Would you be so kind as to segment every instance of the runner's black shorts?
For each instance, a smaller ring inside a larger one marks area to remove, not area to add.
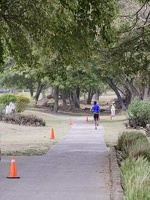
[[[93,115],[94,119],[94,120],[98,120],[99,116],[99,114],[98,113],[94,113],[94,117]]]

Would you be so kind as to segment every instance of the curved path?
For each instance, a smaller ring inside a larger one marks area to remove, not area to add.
[[[73,123],[71,131],[45,155],[41,156],[21,157],[15,157],[17,165],[17,169],[20,179],[6,179],[9,170],[11,157],[2,157],[0,165],[0,199],[3,200],[48,200],[110,200],[110,183],[109,160],[109,148],[106,147],[103,135],[103,129],[100,125],[97,130],[94,129],[94,125],[81,120],[81,118],[77,118]]]

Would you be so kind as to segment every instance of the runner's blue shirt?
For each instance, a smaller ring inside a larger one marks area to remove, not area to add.
[[[99,105],[95,104],[97,105],[93,105],[93,109],[94,113],[99,113]]]

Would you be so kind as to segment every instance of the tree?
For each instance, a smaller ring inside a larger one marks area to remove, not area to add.
[[[1,27],[0,32],[1,30],[1,35],[2,47],[4,51],[8,50],[15,60],[17,62],[21,65],[26,63],[31,64],[33,61],[34,56],[32,54],[33,45],[37,45],[40,46],[43,38],[43,33],[45,32],[47,25],[46,27],[47,20],[48,20],[44,9],[46,5],[45,1],[38,0],[32,1],[28,0],[24,1],[19,0],[2,0],[0,4],[0,15]],[[2,59],[3,54],[0,55],[1,59]]]
[[[118,27],[117,39],[112,46],[112,44],[107,47],[100,50],[101,57],[100,62],[101,69],[100,69],[103,80],[106,81],[115,92],[119,99],[123,109],[125,108],[119,91],[123,92],[126,98],[127,105],[130,103],[131,99],[137,96],[142,99],[148,96],[150,91],[149,84],[149,73],[150,75],[149,66],[149,43],[150,43],[149,39],[150,29],[148,25],[148,19],[149,13],[147,8],[148,4],[148,1],[146,1],[141,5],[136,3],[131,6],[131,0],[130,3],[130,10],[125,8],[128,6],[129,1],[121,1],[120,5],[124,8],[120,10],[120,19],[115,21],[115,26]],[[145,17],[145,23],[143,20]],[[142,15],[144,17],[141,19]]]
[[[35,100],[38,101],[40,94],[43,88],[45,88],[48,84],[48,80],[45,74],[41,73],[42,72],[38,69],[31,69],[26,67],[26,69],[24,68],[19,68],[21,69],[16,68],[16,64],[15,64],[14,60],[10,59],[3,69],[5,69],[1,75],[0,73],[0,78],[1,78],[0,82],[2,86],[6,88],[23,89],[29,89],[31,97],[33,97],[34,95]],[[36,92],[35,96],[34,94],[34,92]]]
[[[73,56],[73,60],[81,51],[85,54],[88,54],[91,47],[91,42],[95,44],[95,39],[96,35],[101,35],[101,38],[109,43],[112,37],[111,30],[112,29],[111,24],[114,18],[116,12],[115,1],[109,0],[108,1],[76,0],[72,2],[71,0],[66,1],[62,0],[49,1],[35,0],[33,3],[29,0],[25,1],[17,0],[10,1],[6,0],[2,0],[0,6],[0,10],[1,30],[3,49],[7,50],[6,47],[14,58],[16,62],[22,63],[30,65],[35,62],[38,57],[33,54],[33,49],[36,48],[42,47],[44,52],[48,54],[49,50],[58,51],[62,56],[66,62],[70,62],[72,59],[69,58],[68,53]],[[2,59],[2,53],[1,56]]]

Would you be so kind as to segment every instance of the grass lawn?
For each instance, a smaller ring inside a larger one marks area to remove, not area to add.
[[[124,114],[119,115],[119,114],[115,116],[117,117],[113,117],[111,121],[109,116],[101,116],[100,124],[103,125],[104,129],[104,136],[106,144],[106,145],[110,147],[116,145],[119,135],[125,131],[132,131],[136,132],[134,131],[140,132],[138,131],[145,133],[142,129],[140,130],[130,129],[126,129],[125,125],[124,125],[127,120],[125,115]]]
[[[2,155],[40,155],[47,152],[48,150],[52,148],[54,144],[58,143],[62,138],[64,135],[68,133],[70,129],[69,120],[67,116],[63,116],[63,117],[56,115],[49,114],[36,111],[26,111],[22,114],[32,115],[36,115],[38,117],[43,118],[46,122],[46,126],[42,127],[37,127],[21,126],[13,124],[7,124],[3,122],[0,122],[1,150]],[[51,133],[53,127],[54,131],[55,139],[50,139]]]
[[[100,124],[103,125],[104,129],[104,135],[105,141],[107,146],[114,146],[116,143],[119,135],[124,131],[126,131],[126,128],[124,124],[127,120],[125,116],[126,115],[116,115],[116,117],[113,117],[111,121],[109,116],[101,116]]]

